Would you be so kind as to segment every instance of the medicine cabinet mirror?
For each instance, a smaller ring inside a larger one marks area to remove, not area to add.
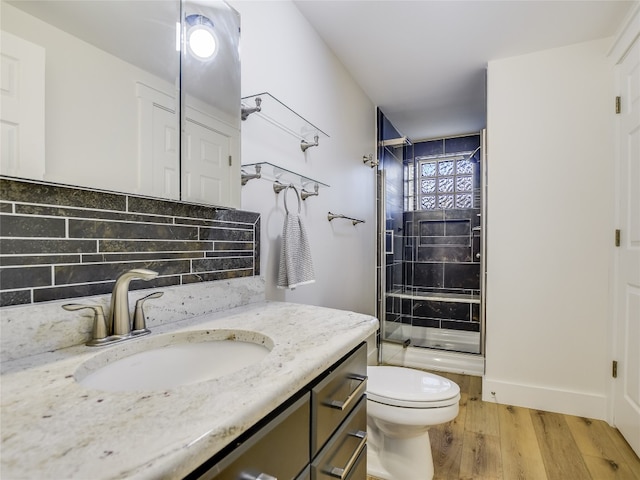
[[[240,207],[240,63],[238,47],[240,28],[239,14],[223,1],[211,0],[91,0],[1,0],[2,46],[2,160],[0,173],[9,176],[213,205]]]

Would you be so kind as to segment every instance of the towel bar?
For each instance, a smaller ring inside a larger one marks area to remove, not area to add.
[[[328,212],[328,221],[332,221],[334,219],[339,218],[344,219],[351,220],[354,226],[359,223],[365,223],[365,220],[358,219],[351,217],[346,216],[342,214],[333,214],[332,212]]]

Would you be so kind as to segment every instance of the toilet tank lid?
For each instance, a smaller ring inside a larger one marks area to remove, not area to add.
[[[392,399],[408,402],[429,402],[440,403],[450,399],[459,398],[460,388],[455,382],[441,376],[415,369],[405,367],[385,366],[369,366],[367,372],[368,376],[367,383],[367,394],[369,398]]]

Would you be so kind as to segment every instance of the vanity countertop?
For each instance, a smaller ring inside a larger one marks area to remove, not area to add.
[[[74,372],[85,361],[111,347],[96,347],[77,346],[6,362],[1,377],[1,433],[2,437],[0,477],[4,480],[44,478],[57,479],[94,479],[133,478],[138,479],[181,478],[217,452],[315,378],[378,328],[378,320],[371,316],[321,307],[277,302],[258,302],[214,314],[205,315],[153,329],[153,335],[130,341],[135,342],[160,334],[187,330],[220,329],[250,330],[268,336],[274,343],[273,349],[261,362],[232,374],[205,382],[158,391],[108,392],[84,388],[74,380]]]

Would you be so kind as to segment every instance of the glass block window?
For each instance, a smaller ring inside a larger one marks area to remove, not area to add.
[[[458,155],[454,157],[429,158],[421,157],[416,158],[414,173],[413,165],[407,165],[408,170],[410,167],[411,175],[407,169],[405,177],[405,210],[421,209],[426,210],[464,208],[473,208],[473,166],[471,161],[465,156]],[[414,178],[415,172],[419,173],[419,178]],[[411,186],[415,185],[415,193]],[[416,206],[414,207],[414,194]],[[407,195],[411,196],[408,200]]]
[[[404,211],[409,211],[416,210],[415,199],[415,190],[414,186],[416,182],[415,175],[415,171],[414,164],[410,163],[404,165]]]

